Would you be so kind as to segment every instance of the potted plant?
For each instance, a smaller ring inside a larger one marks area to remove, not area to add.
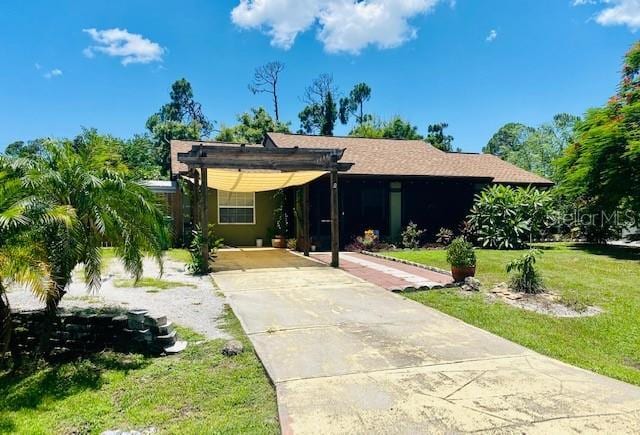
[[[274,224],[275,234],[272,239],[272,247],[277,248],[287,248],[287,241],[286,237],[288,229],[288,218],[285,209],[284,190],[280,189],[274,195],[275,204],[274,213]]]
[[[447,261],[451,266],[452,275],[455,282],[462,282],[465,278],[474,276],[476,269],[476,256],[472,244],[466,241],[461,236],[452,241],[447,250]]]

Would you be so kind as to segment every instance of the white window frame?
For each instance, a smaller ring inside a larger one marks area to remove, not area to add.
[[[220,206],[220,196],[221,192],[228,193],[235,193],[221,190],[217,190],[217,219],[218,225],[256,225],[256,205],[255,192],[252,192],[252,198],[253,206],[236,206],[232,207],[226,206]],[[228,222],[222,223],[220,219],[220,208],[231,208],[235,209],[240,208],[253,209],[253,221],[250,223],[246,222],[236,223],[230,223]]]

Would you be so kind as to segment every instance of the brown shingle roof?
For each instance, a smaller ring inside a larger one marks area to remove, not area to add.
[[[276,147],[325,148],[335,148],[346,149],[342,161],[356,163],[347,173],[355,175],[423,176],[440,177],[463,177],[488,178],[497,183],[530,184],[551,185],[551,181],[510,164],[493,155],[483,154],[446,153],[420,140],[370,139],[366,138],[313,136],[278,133],[269,133],[268,138]]]
[[[419,140],[370,139],[366,138],[313,136],[278,133],[269,133],[267,143],[271,141],[277,147],[322,148],[337,148],[346,150],[341,161],[354,163],[354,166],[346,173],[356,175],[418,176],[443,177],[467,177],[491,179],[497,183],[552,185],[551,181],[517,167],[490,154],[445,153]],[[171,140],[171,173],[176,174],[187,171],[187,166],[177,161],[177,154],[189,152],[194,145],[206,144],[225,145],[236,147],[240,144],[225,143],[210,141],[193,141]],[[261,147],[263,145],[251,144],[249,146]]]

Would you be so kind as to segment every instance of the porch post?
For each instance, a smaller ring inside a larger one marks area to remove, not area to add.
[[[310,227],[309,216],[310,212],[309,195],[309,182],[303,186],[303,248],[304,256],[309,256],[310,242]]]
[[[192,208],[191,212],[193,219],[194,225],[198,223],[200,219],[199,200],[200,179],[199,172],[194,170],[193,200]]]
[[[331,247],[332,251],[331,264],[332,267],[339,267],[339,213],[338,190],[338,182],[337,159],[335,155],[332,158],[333,163],[330,174],[330,186],[331,192],[330,196],[331,202]]]
[[[203,240],[201,248],[201,252],[202,258],[206,260],[208,266],[209,256],[209,248],[207,236],[208,232],[208,176],[206,167],[201,167],[201,190],[202,212],[200,227],[203,234]]]

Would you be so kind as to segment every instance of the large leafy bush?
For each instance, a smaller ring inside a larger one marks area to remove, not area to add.
[[[526,246],[529,241],[539,239],[546,233],[552,224],[553,216],[553,198],[549,192],[530,187],[524,188],[516,188],[500,185],[493,185],[478,194],[467,221],[472,225],[479,242],[485,247],[501,249],[517,249]]]

